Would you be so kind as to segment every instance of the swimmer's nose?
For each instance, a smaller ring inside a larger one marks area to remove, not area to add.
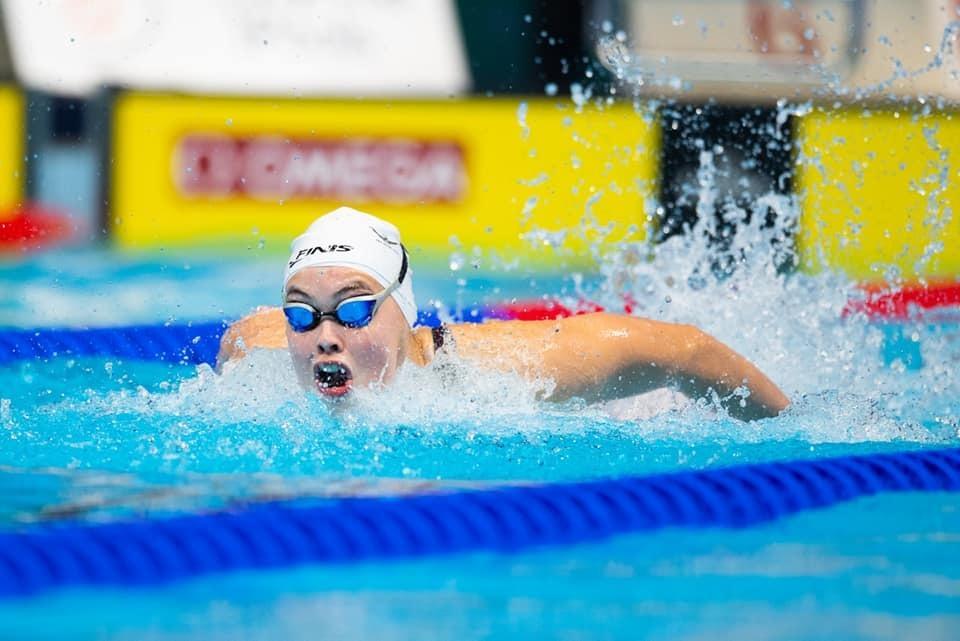
[[[323,320],[319,325],[317,329],[317,345],[319,353],[324,354],[335,354],[343,352],[344,348],[339,326],[337,323],[327,320]]]

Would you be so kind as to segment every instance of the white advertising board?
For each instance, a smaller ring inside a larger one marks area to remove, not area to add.
[[[425,96],[458,93],[468,89],[469,77],[454,5],[448,0],[2,0],[15,71],[23,85],[60,94],[86,95],[104,85],[195,93],[365,96],[402,95]]]

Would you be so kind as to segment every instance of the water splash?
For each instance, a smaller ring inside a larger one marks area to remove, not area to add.
[[[788,269],[797,262],[791,237],[800,210],[796,198],[767,192],[744,206],[723,202],[717,217],[716,151],[703,150],[696,176],[697,220],[686,233],[673,236],[659,244],[594,242],[592,253],[604,278],[598,287],[581,289],[578,294],[613,310],[627,308],[637,315],[702,327],[755,362],[786,390],[795,403],[791,418],[810,425],[804,439],[879,440],[903,437],[922,440],[932,409],[948,418],[957,408],[945,399],[960,396],[960,381],[953,371],[960,358],[958,335],[920,320],[907,322],[903,330],[922,346],[926,366],[918,371],[907,371],[901,363],[885,364],[880,352],[885,339],[884,326],[848,310],[850,301],[864,298],[856,283],[836,273],[809,274]],[[943,208],[938,197],[927,200],[931,208]],[[935,211],[932,217],[939,225],[945,216]],[[572,306],[581,301],[569,296],[564,301]]]

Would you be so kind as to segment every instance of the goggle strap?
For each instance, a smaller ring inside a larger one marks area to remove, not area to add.
[[[400,246],[402,255],[402,261],[401,266],[397,280],[398,284],[403,282],[408,270],[408,263],[407,252],[405,248],[401,242]]]

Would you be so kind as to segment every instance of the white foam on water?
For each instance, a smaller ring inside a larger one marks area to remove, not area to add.
[[[197,367],[195,375],[172,385],[164,383],[159,391],[149,391],[142,387],[105,393],[91,392],[84,405],[88,411],[99,411],[107,414],[126,413],[140,413],[146,415],[163,415],[202,420],[207,424],[228,423],[239,421],[259,422],[275,420],[285,408],[306,410],[308,400],[295,379],[287,352],[283,350],[254,350],[245,358],[227,363],[219,375],[206,363]],[[67,407],[76,407],[77,403],[71,400],[64,403]]]
[[[423,432],[471,438],[480,435],[520,435],[533,440],[543,436],[594,432],[647,440],[681,440],[693,444],[720,440],[753,444],[794,438],[812,443],[853,443],[875,441],[941,442],[945,439],[914,421],[905,420],[896,413],[895,392],[878,390],[873,395],[829,389],[793,394],[794,404],[782,417],[747,424],[729,418],[711,402],[703,399],[695,402],[667,389],[615,401],[591,405],[575,400],[559,404],[540,400],[550,389],[551,381],[528,381],[516,374],[496,372],[445,353],[429,367],[403,366],[390,386],[355,390],[348,399],[329,402],[298,386],[286,350],[255,350],[244,359],[228,363],[220,375],[207,366],[199,366],[196,376],[180,382],[175,389],[155,392],[143,390],[92,394],[81,409],[71,400],[70,409],[112,415],[140,414],[151,419],[162,417],[175,420],[188,434],[200,430],[241,430],[253,425],[303,438],[333,438],[337,433],[375,436],[407,425]],[[255,438],[245,447],[257,447]]]

